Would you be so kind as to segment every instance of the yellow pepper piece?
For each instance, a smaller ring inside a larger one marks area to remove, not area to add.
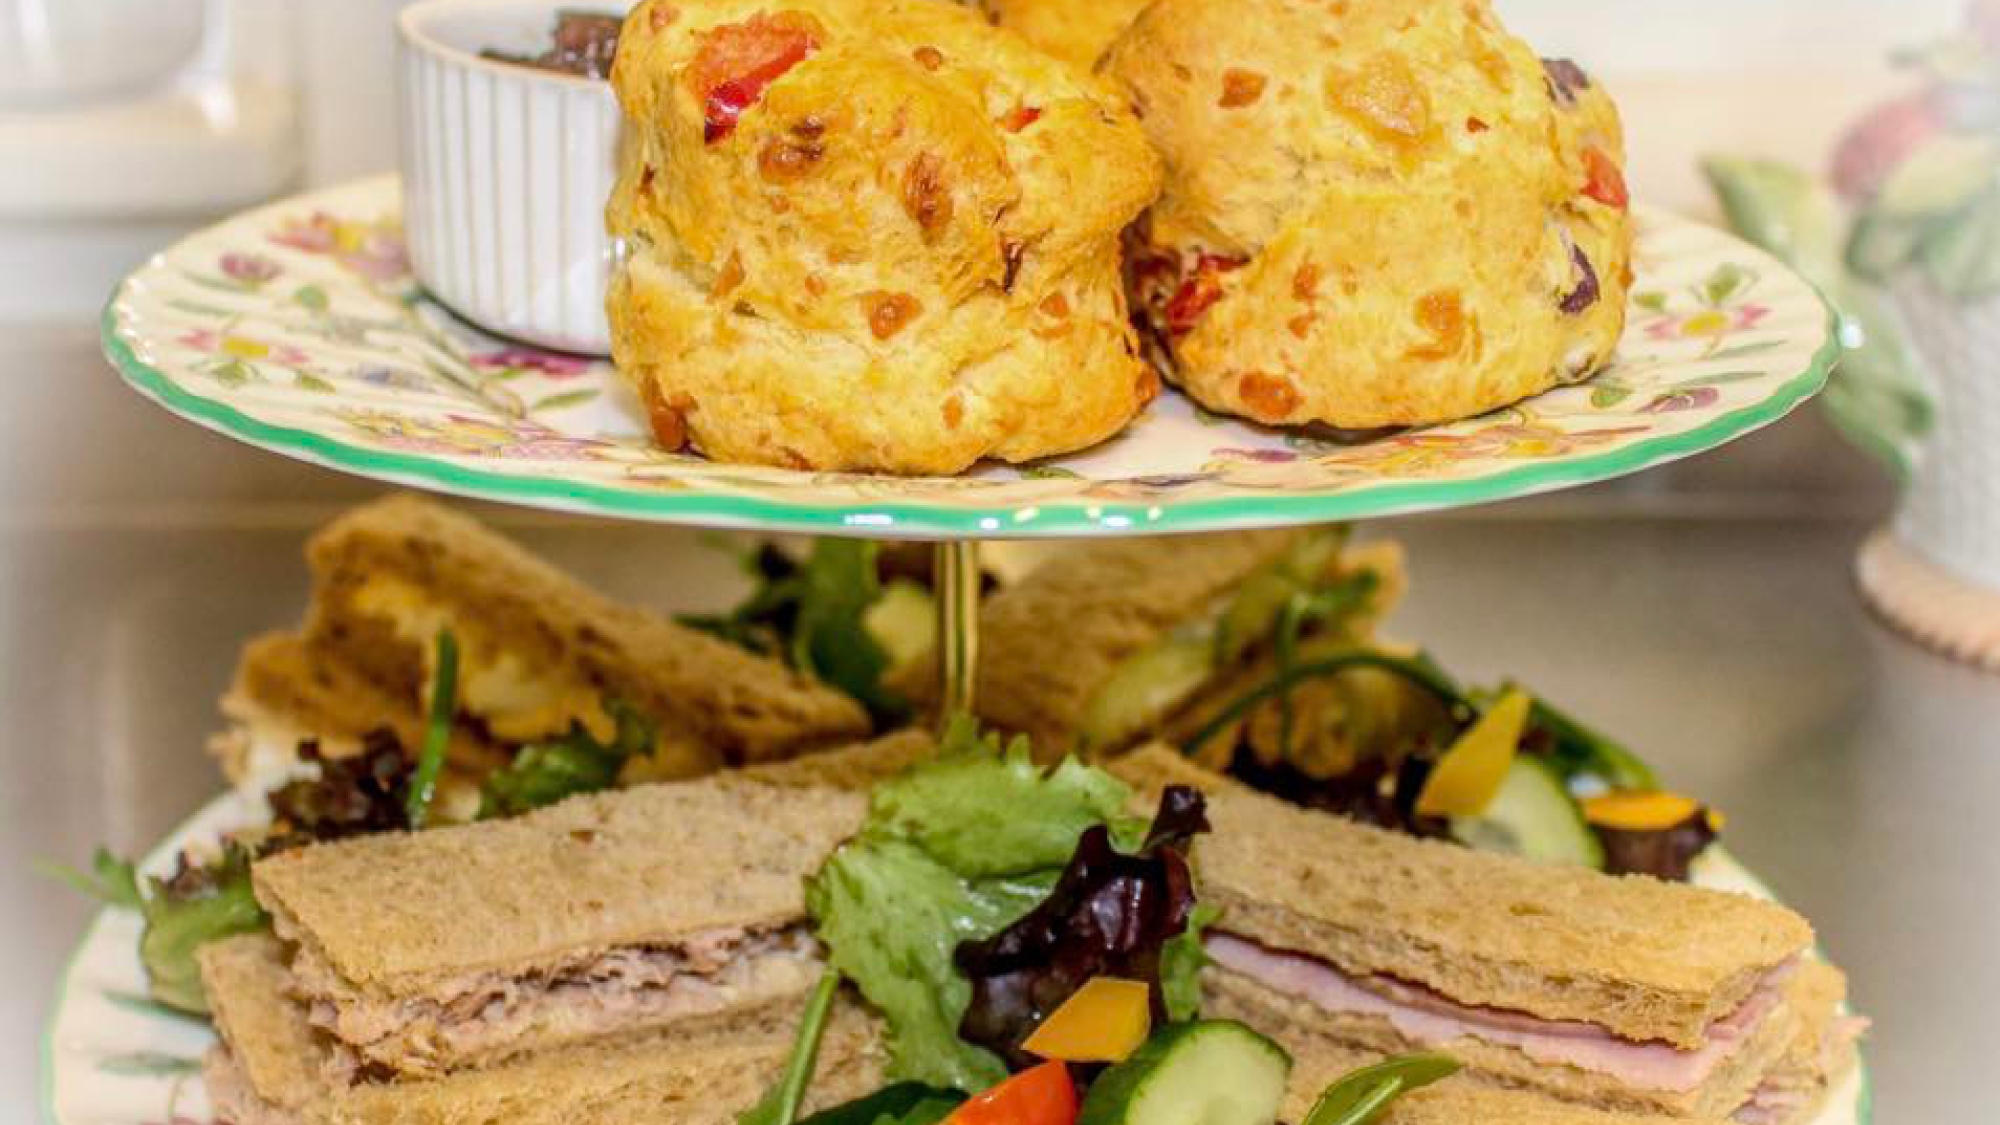
[[[1022,1046],[1027,1052],[1046,1059],[1068,1062],[1121,1062],[1144,1042],[1150,1033],[1149,988],[1144,982],[1102,976],[1090,979],[1038,1026]]]
[[[1498,791],[1510,767],[1527,723],[1532,699],[1522,691],[1511,690],[1484,713],[1441,757],[1418,797],[1415,810],[1424,816],[1477,816],[1485,810]]]
[[[1670,828],[1687,820],[1699,811],[1700,804],[1689,797],[1662,791],[1617,790],[1581,801],[1586,820],[1591,824],[1614,829],[1632,831],[1656,831]]]

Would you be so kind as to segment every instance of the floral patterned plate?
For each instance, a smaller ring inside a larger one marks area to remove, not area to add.
[[[958,478],[904,478],[724,465],[660,451],[646,439],[640,406],[607,364],[503,342],[459,322],[413,285],[401,241],[397,181],[386,176],[307,195],[232,218],[156,256],[122,284],[104,312],[104,347],[127,381],[174,412],[263,448],[380,479],[469,496],[620,517],[771,529],[923,537],[999,537],[1212,529],[1367,517],[1495,501],[1618,476],[1706,450],[1775,420],[1821,387],[1838,350],[1828,308],[1811,287],[1771,257],[1723,233],[1658,212],[1642,211],[1629,329],[1609,367],[1584,385],[1561,388],[1480,418],[1345,444],[1214,417],[1170,392],[1120,436],[1092,450],[1023,468],[985,466]]]
[[[44,1113],[57,1125],[215,1125],[200,1077],[200,1059],[213,1040],[213,1033],[200,1021],[172,1013],[150,1002],[137,951],[141,925],[132,911],[106,908],[95,918],[62,977],[44,1049]],[[263,801],[238,791],[217,799],[171,836],[148,859],[143,871],[161,875],[171,870],[174,857],[187,845],[213,845],[223,833],[257,822]],[[1858,1068],[1837,1087],[1813,1125],[1869,1125],[1872,1117],[1871,1094],[1865,1068]],[[1697,860],[1694,879],[1699,884],[1769,898],[1772,892],[1718,847]]]

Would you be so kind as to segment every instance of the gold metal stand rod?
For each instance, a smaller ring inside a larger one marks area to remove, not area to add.
[[[940,729],[953,716],[973,709],[978,647],[978,606],[981,588],[978,540],[941,541],[935,545],[935,586],[938,596],[937,637],[940,677]]]

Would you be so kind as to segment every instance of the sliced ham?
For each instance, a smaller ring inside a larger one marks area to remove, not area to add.
[[[1357,980],[1323,960],[1296,953],[1272,950],[1229,933],[1211,932],[1204,944],[1215,964],[1256,981],[1270,989],[1305,1000],[1329,1012],[1385,1018],[1404,1038],[1421,1047],[1433,1047],[1468,1038],[1517,1049],[1539,1063],[1567,1065],[1607,1075],[1637,1089],[1685,1092],[1699,1088],[1781,1002],[1783,981],[1793,966],[1788,962],[1769,971],[1737,1009],[1709,1026],[1706,1042],[1698,1049],[1684,1051],[1668,1043],[1627,1041],[1596,1025],[1573,1021],[1543,1020],[1526,1013],[1460,1004],[1431,990],[1383,976]]]

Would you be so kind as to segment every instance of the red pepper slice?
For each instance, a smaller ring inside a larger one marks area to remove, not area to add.
[[[1604,204],[1622,210],[1628,206],[1629,198],[1623,174],[1617,164],[1599,148],[1591,146],[1584,149],[1583,158],[1587,172],[1587,180],[1583,190],[1583,194]]]
[[[783,12],[774,15],[759,13],[740,23],[718,26],[709,32],[689,70],[689,80],[704,106],[704,141],[711,144],[732,134],[742,113],[759,100],[769,85],[819,48],[818,22],[805,13]]]
[[[1244,260],[1223,256],[1204,254],[1199,256],[1193,274],[1185,279],[1167,302],[1164,311],[1167,330],[1176,336],[1192,330],[1209,308],[1219,301],[1223,295],[1220,277],[1222,273],[1239,268],[1244,264]]]
[[[1074,1125],[1079,1109],[1074,1086],[1065,1064],[1060,1061],[1050,1061],[1021,1072],[961,1104],[945,1121],[943,1125]]]
[[[1040,107],[1025,105],[1017,105],[1000,119],[1000,125],[1009,132],[1017,133],[1038,121],[1044,112]]]

